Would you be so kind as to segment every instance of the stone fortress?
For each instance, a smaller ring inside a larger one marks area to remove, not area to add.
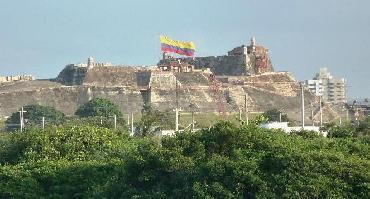
[[[292,118],[300,118],[300,86],[289,72],[274,72],[268,49],[256,43],[256,39],[252,38],[248,46],[243,45],[235,48],[222,56],[174,58],[165,54],[156,66],[132,66],[116,65],[109,63],[98,63],[91,56],[85,64],[71,64],[66,66],[55,79],[18,82],[10,84],[4,83],[0,85],[0,116],[5,117],[16,111],[24,105],[33,104],[52,106],[68,115],[73,115],[76,109],[93,98],[100,97],[107,98],[118,104],[124,113],[139,113],[145,103],[151,103],[155,108],[163,110],[173,109],[179,104],[183,111],[192,111],[191,105],[196,105],[198,112],[220,112],[220,106],[227,112],[237,112],[244,107],[246,97],[249,112],[260,113],[269,109],[276,108],[286,113]],[[328,105],[324,108],[326,120],[338,117],[335,109]],[[305,93],[305,104],[317,104],[317,98],[306,88]],[[318,105],[313,107],[306,106],[306,113],[314,111],[314,118],[318,118]],[[306,114],[309,122],[309,114]]]

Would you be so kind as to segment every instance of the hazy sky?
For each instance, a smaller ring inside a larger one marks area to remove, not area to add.
[[[349,97],[370,97],[370,0],[227,0],[223,1],[213,0],[129,0],[0,0],[0,75],[32,74],[39,78],[54,78],[66,64],[85,62],[88,56],[94,56],[98,61],[134,65],[155,65],[160,58],[159,34],[165,34],[175,39],[194,41],[197,46],[197,56],[224,55],[234,47],[249,43],[250,37],[255,36],[258,43],[269,47],[275,71],[291,71],[297,80],[311,79],[320,67],[328,67],[333,75],[347,78],[348,82]]]

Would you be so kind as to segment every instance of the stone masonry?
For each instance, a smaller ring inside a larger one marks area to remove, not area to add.
[[[252,38],[248,46],[243,45],[235,48],[227,53],[228,55],[217,56],[199,57],[173,58],[169,57],[165,60],[162,59],[158,64],[162,64],[166,61],[171,60],[175,60],[192,65],[194,65],[195,69],[205,69],[210,68],[213,73],[218,76],[224,75],[239,76],[247,76],[266,73],[267,72],[272,72],[274,71],[269,54],[269,50],[263,46],[256,44],[255,38]]]

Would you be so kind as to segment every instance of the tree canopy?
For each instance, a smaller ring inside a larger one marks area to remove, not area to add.
[[[83,125],[79,126],[73,125],[47,129],[41,133],[36,129],[28,129],[23,133],[6,134],[7,138],[0,137],[0,198],[369,198],[370,190],[370,148],[369,141],[360,137],[336,137],[326,138],[319,136],[307,136],[307,132],[288,135],[278,130],[261,129],[256,124],[238,126],[222,121],[210,128],[194,132],[179,133],[172,137],[163,137],[160,142],[154,137],[130,137],[127,133],[99,127]]]
[[[91,117],[100,116],[107,117],[111,117],[115,115],[118,117],[122,117],[122,113],[117,105],[110,101],[110,100],[102,98],[94,98],[82,106],[78,108],[76,112],[75,111],[75,115],[82,117]]]

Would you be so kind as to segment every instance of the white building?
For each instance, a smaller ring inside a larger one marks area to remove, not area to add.
[[[322,96],[323,101],[324,101],[336,104],[341,103],[346,103],[347,101],[347,97],[346,86],[347,82],[346,79],[342,78],[336,78],[331,75],[328,71],[327,68],[321,68],[319,73],[317,73],[315,77],[311,80],[306,80],[306,85],[311,92],[317,96]]]
[[[324,132],[320,131],[320,127],[314,126],[303,126],[305,127],[300,126],[290,127],[288,126],[288,122],[271,122],[269,123],[261,124],[260,126],[261,128],[270,129],[279,129],[289,134],[290,133],[293,131],[299,131],[303,130],[315,132],[318,134],[322,135],[325,137],[327,136],[327,132]]]

